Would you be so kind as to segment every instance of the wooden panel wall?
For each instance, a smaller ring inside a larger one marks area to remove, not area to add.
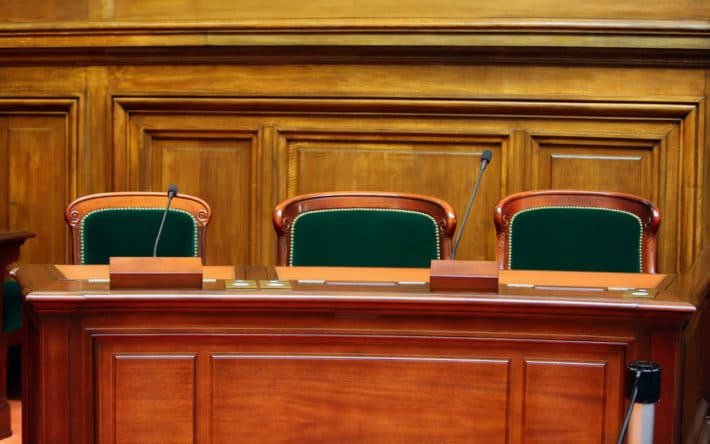
[[[470,3],[452,0],[432,6],[430,2],[396,3],[384,10],[373,2],[364,2],[358,12],[317,3],[239,1],[240,16],[234,14],[235,3],[216,0],[195,3],[116,0],[93,0],[57,9],[55,2],[39,2],[30,10],[21,2],[4,2],[0,10],[8,20],[0,28],[0,166],[6,185],[0,189],[0,229],[28,229],[38,234],[23,251],[23,262],[68,262],[71,256],[62,210],[69,201],[84,194],[114,190],[163,190],[175,182],[181,192],[205,198],[215,210],[207,241],[207,264],[274,263],[275,241],[270,212],[279,201],[299,193],[349,189],[402,191],[429,194],[446,199],[462,218],[483,150],[494,152],[459,250],[460,259],[495,259],[492,209],[500,197],[527,189],[576,188],[629,192],[654,200],[663,212],[658,256],[660,272],[687,270],[701,244],[710,238],[707,145],[706,137],[710,25],[701,20],[710,13],[710,5],[680,0],[649,8],[630,1],[576,2],[549,21],[551,2],[509,1],[505,6],[515,19],[500,18],[501,6],[496,2]]]
[[[389,17],[406,20],[417,18],[448,18],[452,17],[465,18],[509,17],[574,19],[615,18],[659,19],[691,19],[704,20],[710,17],[710,5],[701,0],[670,0],[645,4],[632,0],[599,0],[592,2],[573,0],[565,3],[563,7],[558,0],[510,0],[503,3],[495,0],[479,0],[473,3],[457,0],[390,2],[385,6],[377,0],[362,0],[354,3],[323,0],[313,0],[306,2],[294,2],[287,0],[201,0],[198,5],[191,1],[139,0],[80,0],[71,2],[51,0],[37,0],[30,9],[23,0],[4,0],[0,5],[0,15],[10,22],[38,22],[98,20],[141,20],[145,21],[168,20],[222,20],[226,18],[256,20],[273,17],[289,20],[308,20],[324,18]]]

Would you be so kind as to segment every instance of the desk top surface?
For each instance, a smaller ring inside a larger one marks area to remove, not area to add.
[[[121,301],[135,305],[177,302],[203,308],[243,304],[279,307],[369,306],[430,309],[434,306],[459,311],[487,309],[493,311],[515,307],[531,310],[612,310],[636,312],[674,314],[685,318],[696,309],[684,296],[668,289],[674,279],[672,275],[649,274],[500,270],[498,293],[450,292],[429,292],[429,269],[397,268],[298,267],[238,266],[205,266],[203,270],[203,290],[110,290],[108,265],[21,265],[15,275],[27,294],[27,301],[38,310],[66,307],[97,307],[101,304],[114,306]],[[250,288],[229,287],[234,280],[248,280],[257,284]]]

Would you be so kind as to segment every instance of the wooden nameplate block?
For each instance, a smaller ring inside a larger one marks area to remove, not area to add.
[[[111,257],[109,265],[110,289],[202,289],[203,281],[203,268],[201,258],[197,257]]]
[[[446,260],[432,260],[430,272],[430,291],[434,292],[443,291],[498,292],[498,272],[497,263],[493,261],[468,261]]]

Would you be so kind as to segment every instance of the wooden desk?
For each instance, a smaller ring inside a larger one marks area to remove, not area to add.
[[[20,253],[20,248],[26,239],[34,237],[34,233],[22,231],[16,231],[14,232],[0,232],[0,283],[6,276],[6,268],[12,263],[18,260]],[[10,407],[7,400],[6,378],[7,374],[7,339],[4,334],[0,334],[0,439],[12,435],[10,416]],[[2,332],[3,308],[4,289],[0,284],[0,332]]]
[[[662,396],[657,406],[656,442],[677,442],[682,329],[695,307],[667,289],[672,279],[654,275],[637,282],[655,285],[655,297],[632,297],[627,291],[607,289],[608,281],[587,273],[550,275],[521,272],[502,278],[498,294],[429,293],[427,286],[411,279],[426,275],[426,270],[384,271],[389,280],[377,283],[381,270],[348,270],[357,281],[329,270],[301,269],[303,281],[291,280],[291,288],[224,290],[225,269],[206,268],[204,291],[109,291],[105,279],[87,280],[86,267],[26,265],[16,274],[27,294],[31,345],[29,383],[31,389],[24,405],[26,443],[128,443],[401,442],[537,442],[614,443],[624,412],[624,368],[632,360],[655,360],[663,367]],[[263,280],[280,278],[290,271],[256,267],[226,268],[226,278]],[[548,285],[551,278],[574,283],[574,289]],[[545,286],[528,280],[543,275]],[[326,283],[314,282],[313,276],[326,276]],[[105,273],[99,266],[92,273]]]

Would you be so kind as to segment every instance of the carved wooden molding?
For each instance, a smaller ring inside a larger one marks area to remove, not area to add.
[[[78,98],[33,98],[15,97],[8,98],[0,98],[0,112],[17,111],[26,111],[35,113],[48,112],[58,112],[70,114],[76,112],[76,106],[78,103]]]
[[[131,111],[165,111],[177,109],[188,111],[222,111],[227,113],[248,111],[251,115],[266,112],[277,112],[287,114],[291,112],[346,113],[360,113],[367,112],[378,115],[405,114],[453,114],[477,116],[504,115],[531,116],[648,118],[681,119],[697,108],[702,98],[670,98],[668,102],[650,101],[623,101],[583,98],[576,100],[567,100],[538,98],[462,100],[420,99],[362,99],[338,98],[334,99],[322,98],[240,98],[218,97],[182,98],[160,97],[115,97],[113,102],[126,112]]]
[[[710,23],[703,21],[570,20],[460,19],[415,18],[411,19],[347,19],[329,18],[325,19],[275,19],[220,22],[102,22],[6,23],[0,27],[0,64],[21,62],[42,63],[70,63],[85,62],[114,64],[149,62],[191,63],[198,62],[228,63],[250,61],[290,62],[301,61],[386,61],[411,62],[434,60],[463,63],[500,62],[606,63],[621,62],[625,65],[710,66]]]

